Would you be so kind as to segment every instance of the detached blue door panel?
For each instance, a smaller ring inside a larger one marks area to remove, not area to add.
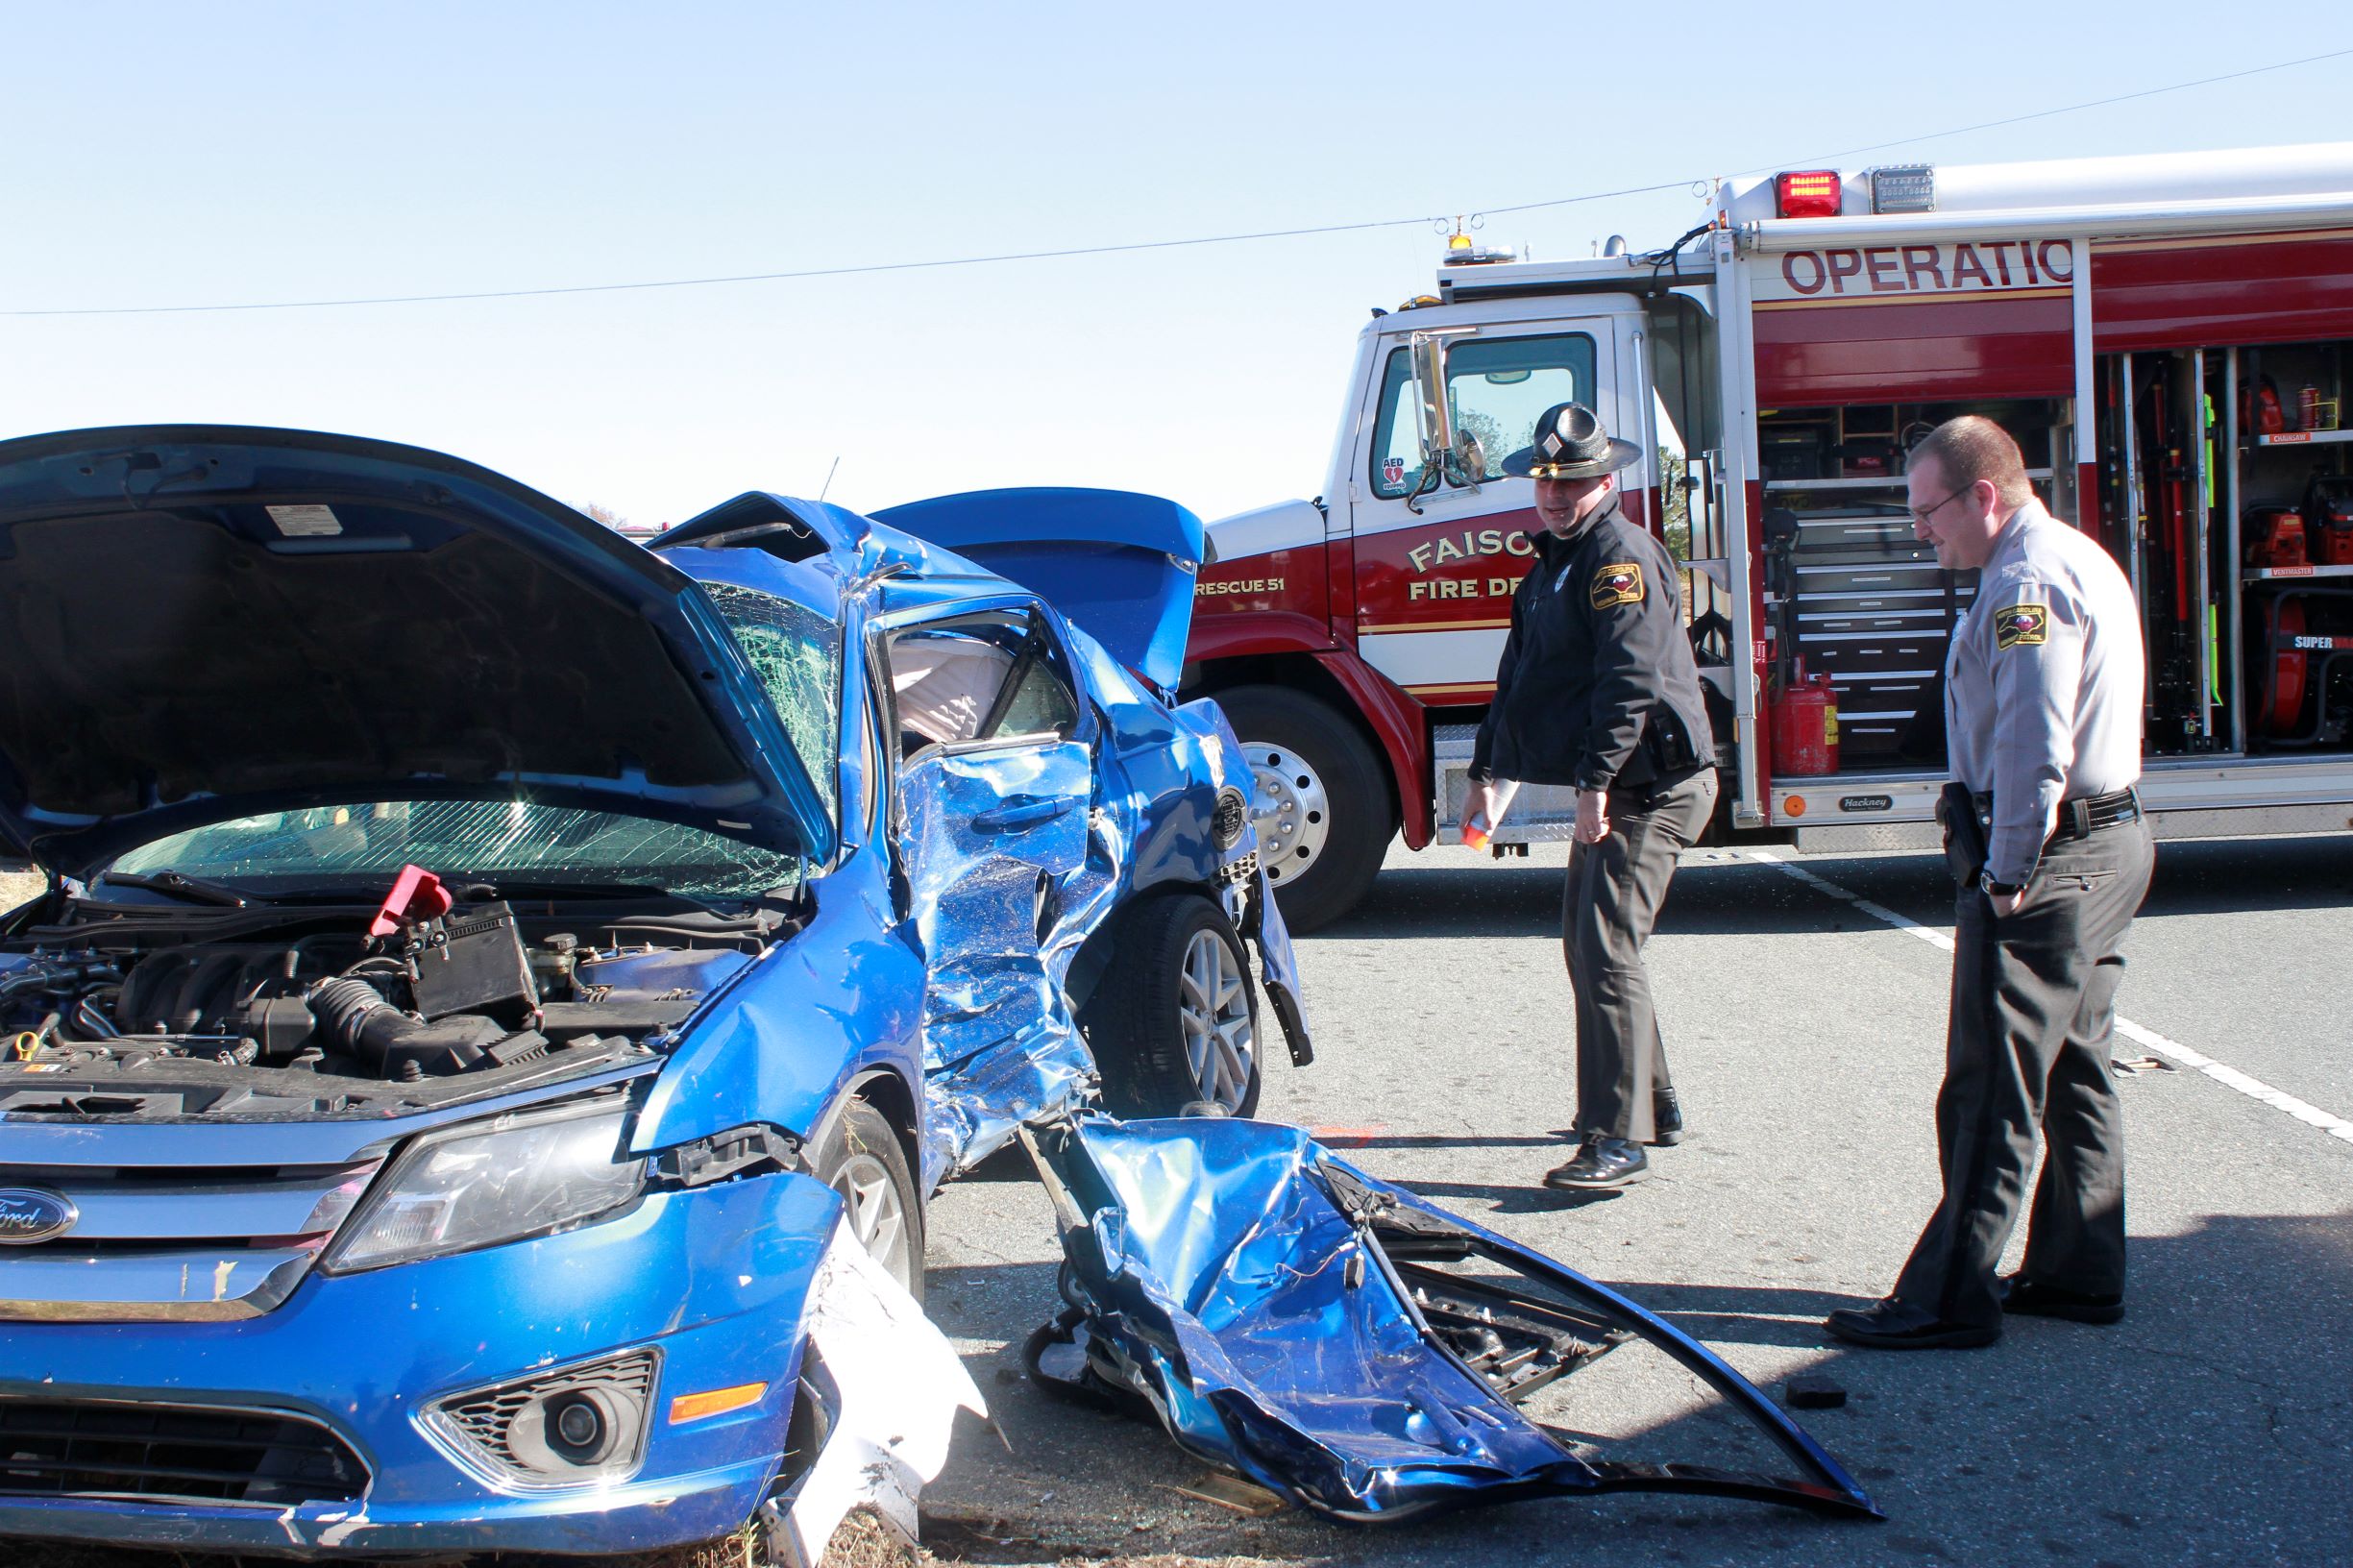
[[[945,1139],[951,1166],[967,1164],[1002,1142],[1021,1120],[1068,1097],[1091,1066],[1062,991],[1067,953],[1055,939],[1065,920],[1066,893],[1086,878],[1094,773],[1086,744],[1047,741],[961,753],[933,751],[916,758],[900,775],[904,857],[913,886],[915,921],[926,967],[924,1050],[933,1135]]]

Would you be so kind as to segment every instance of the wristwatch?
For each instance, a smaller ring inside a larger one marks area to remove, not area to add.
[[[2011,896],[2019,894],[2025,891],[2024,884],[2000,882],[1994,879],[1990,871],[1980,871],[1980,889],[1990,896]]]

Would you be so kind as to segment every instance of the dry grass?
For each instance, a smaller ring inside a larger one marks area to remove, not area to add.
[[[0,870],[0,912],[11,910],[27,901],[40,893],[44,885],[44,879],[37,873]]]

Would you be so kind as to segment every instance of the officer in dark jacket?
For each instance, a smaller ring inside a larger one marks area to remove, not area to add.
[[[1533,444],[1505,459],[1505,473],[1535,478],[1535,563],[1514,597],[1511,629],[1498,668],[1494,699],[1478,735],[1464,816],[1495,821],[1495,779],[1570,786],[1581,792],[1563,905],[1563,940],[1575,992],[1580,1146],[1574,1157],[1545,1177],[1546,1186],[1575,1189],[1616,1188],[1647,1175],[1645,1145],[1677,1142],[1682,1125],[1640,955],[1682,850],[1703,831],[1715,804],[1714,746],[1681,611],[1678,564],[1651,534],[1623,517],[1613,475],[1638,460],[1638,448],[1609,437],[1595,412],[1580,404],[1549,408],[1536,424]]]

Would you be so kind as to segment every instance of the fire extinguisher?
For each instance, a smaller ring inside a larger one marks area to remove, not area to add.
[[[1806,674],[1802,657],[1796,661],[1794,678],[1777,695],[1771,705],[1775,772],[1781,775],[1823,775],[1837,772],[1839,739],[1834,687],[1828,674]]]
[[[2267,725],[2270,735],[2283,738],[2294,736],[2299,728],[2307,684],[2310,655],[2295,646],[2306,625],[2301,599],[2285,595],[2276,608],[2270,650],[2272,661]]]

